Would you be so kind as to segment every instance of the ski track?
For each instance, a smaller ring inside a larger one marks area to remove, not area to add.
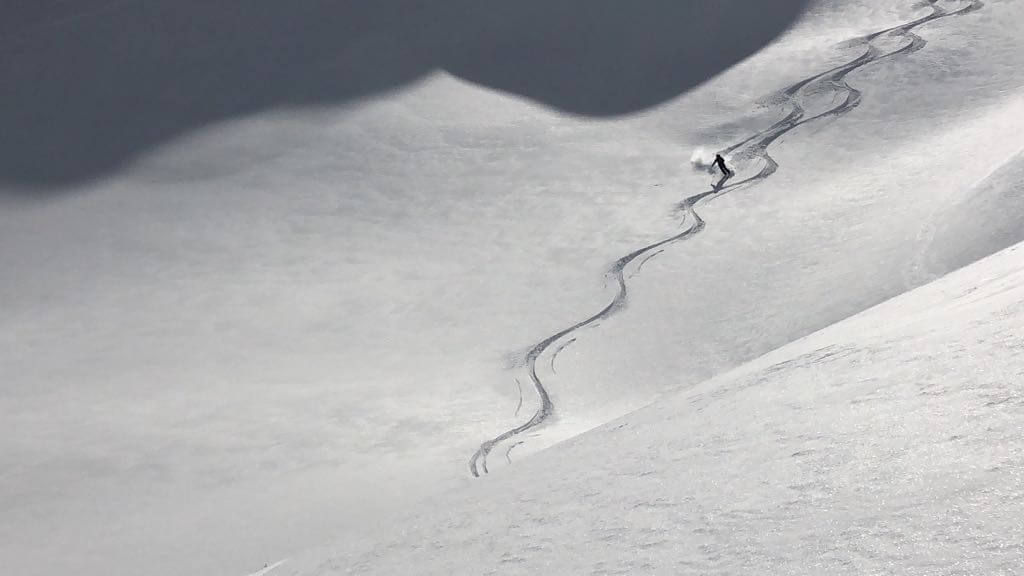
[[[571,338],[559,345],[551,355],[550,366],[552,374],[557,374],[555,366],[555,362],[559,354],[567,347],[575,342],[577,338]]]
[[[510,455],[511,451],[516,447],[524,443],[523,441],[519,441],[509,445],[509,446],[506,450],[505,457],[508,464],[511,464],[511,460]]]
[[[518,402],[515,410],[513,416],[517,417],[522,407],[523,401],[523,397],[522,386],[519,378],[515,378],[515,383],[517,388],[518,394]]]
[[[487,457],[498,444],[545,424],[554,412],[554,407],[547,389],[537,372],[537,361],[549,348],[583,328],[595,326],[599,321],[613,316],[625,307],[628,300],[626,267],[640,258],[639,264],[629,278],[638,274],[643,264],[672,245],[693,237],[704,229],[706,222],[696,210],[697,205],[734,190],[748,187],[766,179],[776,172],[779,166],[767,151],[768,147],[785,134],[805,124],[822,119],[840,117],[860,105],[862,93],[847,83],[846,77],[859,68],[886,58],[910,54],[924,47],[927,41],[912,32],[915,28],[942,18],[974,12],[985,6],[983,0],[965,0],[957,10],[947,10],[941,6],[939,0],[928,0],[924,5],[932,9],[929,15],[866,35],[850,39],[847,43],[865,46],[865,51],[861,55],[846,63],[808,77],[782,90],[771,100],[787,113],[783,118],[767,128],[719,152],[724,156],[732,154],[733,162],[746,166],[759,161],[764,164],[756,174],[732,183],[727,183],[734,175],[725,175],[708,190],[686,198],[674,207],[684,222],[693,222],[683,231],[628,253],[615,261],[608,272],[608,277],[617,283],[617,290],[612,300],[600,311],[536,343],[526,354],[526,371],[540,401],[540,406],[529,420],[482,443],[469,460],[470,473],[475,477],[488,473]],[[802,92],[824,93],[831,89],[833,103],[841,93],[846,95],[839,103],[816,115],[805,117]],[[887,34],[910,41],[893,51],[884,52],[872,43]],[[511,463],[509,452],[521,442],[516,442],[506,452],[506,459]],[[558,346],[555,355],[575,339]]]
[[[639,263],[636,268],[631,275],[630,273],[629,280],[641,273],[644,265],[649,261],[657,256],[663,252],[664,252],[664,249],[660,249],[656,251],[645,256]]]

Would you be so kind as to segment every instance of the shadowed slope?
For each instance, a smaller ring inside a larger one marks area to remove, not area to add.
[[[802,13],[807,0],[775,1],[769,11],[753,0],[694,1],[646,0],[628,5],[610,0],[448,1],[440,4],[406,0],[372,2],[304,0],[298,2],[156,1],[18,2],[6,12],[0,45],[0,72],[5,84],[0,101],[0,181],[31,189],[70,185],[105,174],[150,147],[207,124],[279,106],[337,104],[398,87],[436,69],[444,69],[467,80],[523,96],[571,113],[598,116],[630,113],[665,101],[698,85],[770,42]]]
[[[960,203],[944,211],[925,232],[930,240],[925,251],[921,254],[920,273],[930,278],[948,271],[957,269],[1005,248],[1024,241],[1024,229],[1021,224],[1024,211],[1024,153],[1019,153],[1009,160],[982,182]]]

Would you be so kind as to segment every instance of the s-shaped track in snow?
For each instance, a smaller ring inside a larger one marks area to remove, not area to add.
[[[525,368],[539,400],[539,407],[529,420],[482,443],[469,460],[470,473],[475,477],[487,472],[487,457],[498,444],[541,426],[554,413],[554,405],[537,369],[538,360],[550,349],[555,350],[551,359],[566,346],[575,333],[617,313],[626,305],[629,293],[627,279],[635,275],[642,264],[670,246],[692,237],[702,231],[706,224],[695,208],[702,202],[742,187],[748,187],[768,178],[778,169],[778,165],[768,152],[768,147],[783,135],[807,123],[825,118],[836,118],[856,108],[861,103],[861,92],[847,83],[846,77],[859,68],[886,58],[913,53],[924,47],[927,41],[912,32],[915,28],[939,19],[976,11],[983,7],[983,0],[961,0],[955,9],[944,8],[938,0],[926,0],[931,13],[912,21],[852,39],[848,43],[863,45],[865,49],[861,55],[844,64],[806,78],[782,90],[774,100],[785,116],[769,127],[721,151],[746,165],[758,163],[762,166],[756,174],[729,184],[730,175],[725,176],[708,190],[686,198],[676,206],[677,210],[690,225],[681,232],[630,252],[615,261],[608,273],[617,285],[617,291],[612,300],[600,311],[536,343],[525,354]],[[806,117],[804,103],[805,95],[833,93],[833,102],[841,97],[841,101],[819,114]],[[887,52],[875,45],[875,41],[884,37],[908,41],[900,47]],[[626,272],[632,266],[632,275]]]

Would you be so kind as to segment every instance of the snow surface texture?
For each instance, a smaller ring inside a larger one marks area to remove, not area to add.
[[[429,503],[379,540],[337,543],[343,554],[315,551],[277,574],[657,574],[1020,574],[1024,567],[1024,368],[1019,356],[1024,342],[1024,245],[1017,246],[770,353],[738,369],[695,386],[532,457],[501,474]]]
[[[9,432],[0,437],[0,555],[8,572],[20,574],[247,574],[335,533],[355,543],[357,534],[410,549],[423,540],[397,540],[406,506],[465,487],[466,462],[483,441],[525,423],[541,404],[521,370],[535,344],[604,308],[616,295],[616,282],[602,273],[637,249],[679,234],[695,221],[683,201],[708,190],[710,176],[691,171],[686,158],[696,147],[718,150],[770,129],[791,112],[779,95],[809,75],[847,64],[864,53],[863,36],[931,15],[934,5],[888,1],[813,2],[784,36],[695,89],[643,113],[612,119],[575,117],[538,106],[542,92],[514,97],[439,71],[341,105],[289,109],[266,102],[216,118],[254,115],[175,134],[157,113],[139,141],[108,112],[112,132],[88,129],[106,87],[39,126],[19,115],[11,134],[39,145],[4,158],[6,167],[63,150],[96,150],[54,173],[65,186],[34,202],[33,174],[6,171],[0,226],[2,400],[0,412]],[[897,32],[873,40],[879,51],[915,50],[860,67],[844,80],[862,94],[855,111],[799,126],[776,139],[769,150],[780,169],[754,187],[710,196],[697,210],[706,225],[696,234],[630,269],[628,307],[558,344],[559,355],[540,363],[556,411],[542,426],[500,445],[487,461],[493,477],[469,486],[481,500],[545,448],[649,404],[668,389],[694,385],[1022,239],[1017,210],[1024,103],[1024,5],[992,0],[977,12],[928,22],[913,31],[921,42]],[[32,33],[4,43],[4,65],[61,84],[63,67],[33,66],[30,55],[56,58],[64,48]],[[842,88],[820,83],[798,96],[807,118],[843,102]],[[219,108],[195,95],[217,92],[201,81],[179,100],[133,102],[206,114]],[[162,18],[164,7],[128,2],[149,27],[171,21],[199,33],[188,18]],[[241,62],[286,62],[305,51],[275,51],[274,39],[258,59],[227,51]],[[37,111],[21,83],[10,110]],[[159,44],[130,62],[168,61]],[[83,17],[102,33],[111,21],[105,13]],[[764,166],[752,158],[735,183]],[[709,469],[710,482],[739,482]],[[963,9],[965,2],[940,2],[943,10]],[[758,427],[757,420],[737,411],[736,420]],[[303,568],[291,561],[269,573]],[[126,158],[119,135],[133,142]]]

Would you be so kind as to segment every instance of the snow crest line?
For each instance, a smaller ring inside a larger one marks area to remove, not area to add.
[[[555,345],[559,351],[571,342],[573,334],[621,311],[628,304],[628,279],[639,273],[641,266],[672,245],[683,241],[701,232],[707,223],[695,209],[700,203],[760,182],[774,174],[779,166],[768,152],[768,147],[785,134],[807,123],[826,118],[838,118],[860,105],[862,93],[847,83],[846,77],[859,68],[886,58],[910,54],[923,48],[928,42],[912,32],[915,28],[942,18],[970,13],[984,7],[983,0],[965,0],[954,10],[943,8],[939,0],[928,0],[926,4],[931,10],[930,14],[912,21],[849,40],[847,44],[865,46],[864,52],[849,62],[806,78],[778,92],[771,101],[786,113],[783,118],[767,128],[721,151],[722,155],[731,154],[733,161],[745,166],[761,164],[760,170],[744,179],[731,183],[732,174],[724,176],[708,190],[688,197],[675,206],[675,213],[681,215],[682,222],[691,222],[683,231],[628,253],[613,264],[607,274],[618,287],[613,299],[600,311],[536,343],[526,354],[525,369],[540,402],[540,406],[529,420],[482,443],[469,460],[470,473],[475,477],[488,473],[487,457],[495,447],[505,441],[541,426],[554,414],[554,405],[537,369],[537,360]],[[839,103],[813,116],[805,116],[804,96],[831,92],[833,103],[840,95],[844,96]],[[886,36],[910,41],[896,49],[887,52],[875,45],[874,41]],[[509,451],[522,442],[516,442],[506,452],[506,459],[510,462]],[[632,273],[626,274],[632,264]]]

